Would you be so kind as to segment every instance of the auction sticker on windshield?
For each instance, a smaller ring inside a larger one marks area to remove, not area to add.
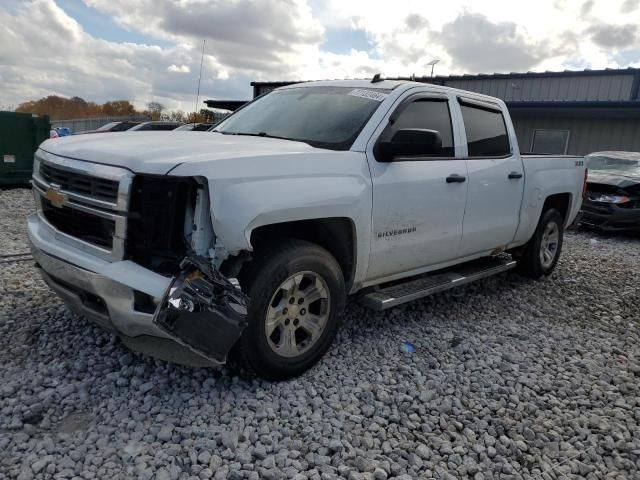
[[[349,92],[348,95],[364,98],[381,102],[389,95],[378,91],[371,90],[361,89],[354,89]]]

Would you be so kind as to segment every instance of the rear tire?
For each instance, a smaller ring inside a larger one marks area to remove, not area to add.
[[[537,279],[543,276],[549,275],[554,269],[559,259],[562,249],[564,228],[562,215],[555,208],[544,211],[539,221],[533,236],[523,248],[522,254],[518,260],[518,268],[521,274],[530,278]]]
[[[249,296],[248,325],[232,352],[232,360],[246,373],[274,381],[283,380],[298,376],[313,366],[329,348],[336,334],[346,298],[344,279],[340,266],[332,255],[320,246],[301,240],[288,240],[281,244],[263,248],[261,253],[241,272],[240,283]]]

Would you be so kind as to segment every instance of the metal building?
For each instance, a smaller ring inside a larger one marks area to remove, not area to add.
[[[440,78],[437,83],[456,88],[470,90],[498,97],[506,101],[513,119],[521,148],[540,153],[565,153],[582,155],[596,151],[611,150],[640,151],[640,69],[624,69],[620,70],[596,70],[514,74],[447,77]]]
[[[640,68],[552,72],[540,72],[424,77],[417,77],[412,80],[472,91],[501,98],[507,103],[514,122],[521,150],[525,152],[548,153],[586,154],[597,151],[611,150],[640,151]],[[252,82],[254,98],[278,87],[296,82]],[[211,107],[234,109],[245,102],[206,100],[207,105]],[[395,79],[409,80],[406,76]]]

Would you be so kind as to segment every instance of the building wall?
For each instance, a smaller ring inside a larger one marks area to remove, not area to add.
[[[515,75],[509,78],[496,77],[483,79],[482,77],[457,78],[443,81],[444,86],[472,91],[500,98],[507,102],[512,101],[614,101],[627,100],[631,99],[634,80],[634,73],[609,75],[603,74],[590,76],[586,75],[573,76],[525,77]]]
[[[640,119],[616,118],[584,118],[564,117],[560,118],[548,117],[524,117],[514,116],[513,120],[521,151],[525,152],[530,151],[535,129],[570,130],[567,154],[582,155],[594,152],[607,150],[628,151],[640,151]]]

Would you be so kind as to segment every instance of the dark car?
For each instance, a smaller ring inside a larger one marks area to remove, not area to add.
[[[148,121],[135,126],[128,131],[167,131],[174,130],[184,124],[181,122],[159,121]]]
[[[176,131],[207,131],[214,125],[211,123],[188,123],[186,124],[181,126],[176,129]]]
[[[640,231],[640,152],[598,152],[585,156],[589,170],[588,174],[586,195],[583,202],[581,223],[590,226],[606,231]]]
[[[142,123],[138,121],[114,121],[106,124],[94,130],[84,131],[75,133],[77,134],[101,133],[112,132],[119,132],[126,131]]]

